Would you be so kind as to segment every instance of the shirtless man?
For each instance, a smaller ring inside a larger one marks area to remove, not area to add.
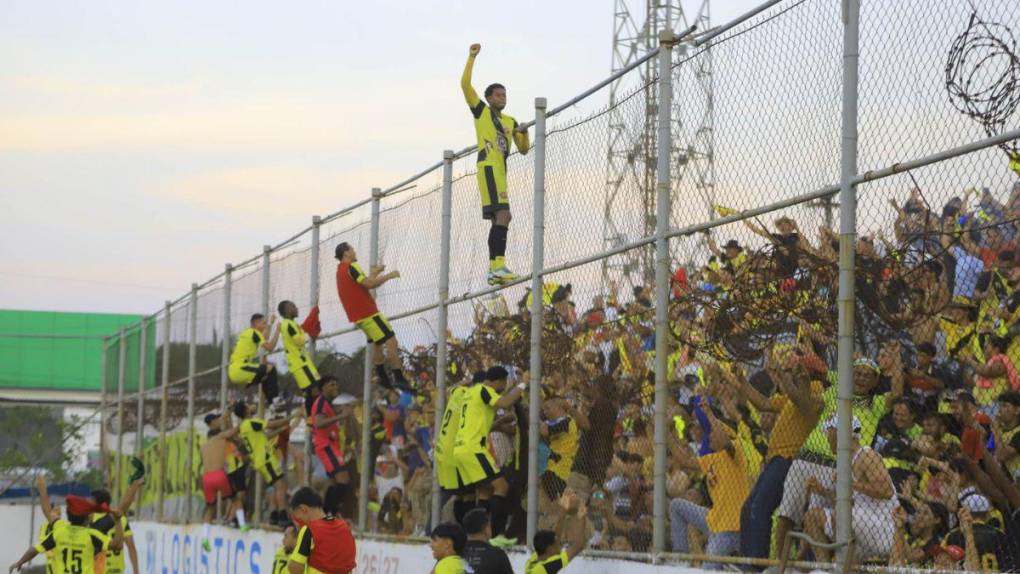
[[[205,421],[209,428],[207,441],[201,448],[201,455],[203,466],[203,475],[202,480],[205,504],[202,544],[205,549],[210,551],[209,534],[209,525],[215,515],[218,494],[225,499],[230,497],[233,493],[225,468],[228,444],[231,438],[239,431],[231,425],[230,413],[226,412],[221,415],[210,414],[205,417]]]
[[[892,479],[880,455],[875,450],[860,445],[861,423],[855,416],[852,422],[852,485],[853,507],[852,512],[853,536],[856,542],[858,555],[864,557],[888,557],[893,545],[895,534],[894,510],[900,506]],[[835,538],[835,513],[832,508],[823,508],[816,506],[806,511],[804,523],[805,532],[815,540],[830,542]],[[835,491],[824,487],[816,477],[809,477],[805,485],[809,492],[814,492],[829,500],[835,500]],[[822,425],[832,449],[836,452],[837,418],[833,416]],[[815,547],[815,559],[821,562],[828,562],[831,557],[831,552]]]

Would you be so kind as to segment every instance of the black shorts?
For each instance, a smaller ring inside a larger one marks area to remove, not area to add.
[[[228,474],[228,479],[231,487],[234,493],[242,492],[247,490],[247,475],[248,465],[242,465],[242,466],[229,473]]]

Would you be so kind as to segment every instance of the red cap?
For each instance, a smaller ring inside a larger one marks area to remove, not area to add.
[[[98,505],[94,503],[89,499],[72,495],[66,496],[67,514],[74,516],[87,516],[92,513],[99,511],[108,512],[109,508],[107,504]]]

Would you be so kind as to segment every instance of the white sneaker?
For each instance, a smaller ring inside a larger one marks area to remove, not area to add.
[[[488,272],[487,280],[489,285],[503,285],[510,283],[519,279],[519,276],[513,273],[507,268],[504,266],[492,271]]]

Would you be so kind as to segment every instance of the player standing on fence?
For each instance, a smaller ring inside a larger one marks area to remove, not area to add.
[[[310,413],[312,403],[319,392],[319,386],[320,376],[312,358],[307,352],[307,345],[308,335],[315,339],[321,331],[321,326],[319,322],[319,308],[316,302],[303,323],[299,324],[295,321],[299,312],[296,304],[288,300],[283,300],[278,305],[278,311],[282,319],[280,326],[280,332],[283,338],[288,368],[296,383],[304,396],[306,413]]]
[[[355,323],[365,334],[369,343],[373,345],[372,351],[376,374],[382,386],[389,388],[394,385],[403,390],[411,390],[404,375],[395,333],[386,318],[379,310],[370,290],[383,285],[390,280],[401,277],[398,270],[383,274],[385,267],[381,265],[372,267],[369,274],[365,274],[357,261],[357,255],[352,245],[344,241],[335,248],[335,258],[339,261],[336,276],[338,295],[349,321]],[[393,379],[392,384],[385,367],[383,348],[384,344]]]
[[[475,60],[481,48],[480,44],[472,44],[469,49],[469,56],[462,75],[461,86],[467,103],[473,116],[478,145],[477,168],[477,180],[481,197],[483,218],[492,221],[488,238],[488,245],[490,265],[487,278],[489,285],[499,285],[514,281],[519,278],[508,269],[505,262],[508,228],[511,219],[506,170],[511,138],[521,154],[526,154],[530,147],[527,130],[520,128],[516,120],[502,112],[506,104],[506,88],[498,83],[489,84],[484,91],[485,102],[481,100],[471,84],[472,71]]]
[[[224,500],[230,499],[234,494],[226,469],[228,446],[232,438],[237,435],[238,429],[232,428],[229,412],[221,415],[213,413],[207,414],[204,420],[209,428],[206,441],[200,449],[203,468],[202,485],[205,504],[201,544],[207,552],[211,551],[209,527],[215,515],[218,496]]]
[[[328,376],[323,379],[321,392],[313,405],[310,419],[313,429],[313,442],[315,453],[322,464],[325,472],[334,483],[327,489],[326,500],[330,503],[328,511],[335,513],[342,504],[335,508],[333,501],[343,502],[348,496],[348,487],[350,480],[349,463],[345,460],[342,446],[339,441],[340,431],[338,423],[351,415],[348,411],[342,409],[338,415],[334,410],[331,402],[339,395],[339,384],[335,377]]]
[[[261,473],[265,486],[273,488],[273,496],[269,498],[270,514],[270,523],[277,525],[285,525],[290,523],[286,514],[286,500],[287,488],[284,470],[267,433],[272,432],[274,436],[289,426],[289,419],[284,418],[268,421],[250,416],[249,407],[240,401],[234,405],[234,414],[241,420],[238,432],[249,454],[252,467],[255,471]],[[255,509],[257,513],[261,510]]]
[[[277,373],[274,366],[266,361],[265,356],[275,349],[279,334],[279,330],[270,338],[269,333],[275,321],[275,315],[267,322],[264,315],[256,313],[251,316],[250,327],[239,334],[230,358],[228,373],[231,382],[248,386],[259,384],[268,403],[272,403],[278,393]]]

